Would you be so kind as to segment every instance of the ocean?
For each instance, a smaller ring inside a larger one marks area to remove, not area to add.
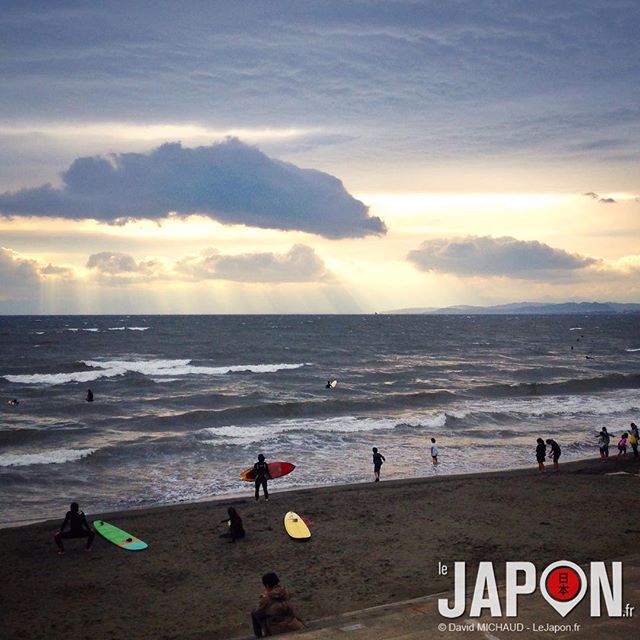
[[[268,461],[284,460],[297,465],[293,473],[270,483],[271,490],[369,481],[373,480],[371,448],[375,445],[386,458],[381,480],[535,466],[536,437],[555,438],[563,449],[562,461],[597,455],[596,433],[603,425],[616,435],[640,418],[640,315],[544,316],[408,316],[382,315],[344,316],[54,316],[0,317],[0,526],[63,516],[73,499],[89,514],[230,495],[252,496],[253,487],[238,477],[263,452]],[[441,463],[434,469],[430,456],[430,438],[436,437]],[[339,380],[335,389],[325,388],[330,377]],[[84,400],[90,387],[95,402]]]

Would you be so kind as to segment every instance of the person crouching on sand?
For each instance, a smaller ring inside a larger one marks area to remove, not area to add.
[[[433,466],[438,464],[438,456],[439,454],[438,449],[436,443],[436,439],[432,437],[431,440],[431,454]]]
[[[380,472],[382,464],[387,460],[383,455],[379,453],[377,447],[372,447],[373,456],[374,474],[375,482],[378,482],[380,479]]]
[[[553,461],[553,469],[556,474],[559,470],[559,466],[558,461],[561,454],[561,448],[555,440],[551,439],[547,439],[546,444],[550,445],[551,449],[550,450],[550,457]]]
[[[544,464],[546,455],[546,448],[544,440],[541,438],[537,438],[536,457],[538,464],[538,468],[540,473],[545,473],[545,468]]]
[[[221,521],[221,523],[228,523],[229,531],[221,535],[220,537],[229,538],[232,543],[239,539],[245,538],[245,533],[241,517],[233,507],[229,507],[227,511],[229,517]]]
[[[290,602],[290,597],[286,589],[280,585],[278,576],[271,571],[263,576],[262,580],[265,590],[261,596],[257,608],[251,612],[253,630],[256,637],[269,636],[303,629],[306,625],[297,616]]]
[[[85,549],[89,551],[96,534],[91,530],[84,513],[80,511],[78,503],[74,502],[70,504],[70,511],[68,511],[58,533],[53,537],[58,548],[58,555],[64,554],[64,548],[62,543],[62,539],[81,538],[87,538]],[[70,531],[64,531],[68,523]]]

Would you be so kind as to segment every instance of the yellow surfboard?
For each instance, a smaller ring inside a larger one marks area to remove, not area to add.
[[[306,524],[299,515],[292,511],[288,511],[284,517],[284,527],[290,537],[301,540],[311,538],[311,532]]]

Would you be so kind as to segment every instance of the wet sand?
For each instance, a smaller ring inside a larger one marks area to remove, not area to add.
[[[53,538],[69,505],[61,504],[59,520],[0,530],[2,577],[0,581],[0,638],[59,639],[219,639],[251,635],[248,613],[253,608],[262,589],[261,574],[275,570],[292,593],[299,616],[308,620],[452,589],[452,577],[438,575],[438,562],[493,560],[497,575],[506,560],[530,560],[542,567],[562,558],[578,562],[624,558],[626,545],[631,552],[640,538],[640,521],[633,499],[639,488],[640,463],[627,454],[626,459],[593,460],[562,464],[560,474],[540,477],[536,469],[469,475],[433,477],[273,493],[269,502],[254,502],[249,485],[246,499],[211,501],[111,514],[93,514],[83,505],[89,519],[103,518],[150,543],[143,552],[125,552],[97,535],[91,552],[85,553],[82,540],[66,541],[67,554],[58,557]],[[313,521],[311,541],[297,542],[288,538],[283,527],[283,515],[290,509]],[[248,538],[232,544],[218,536],[226,530],[220,522],[232,504],[243,518]]]

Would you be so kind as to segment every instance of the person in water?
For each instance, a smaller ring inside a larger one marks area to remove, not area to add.
[[[266,462],[264,454],[258,454],[258,462],[254,464],[255,478],[255,497],[256,501],[259,500],[259,492],[260,486],[262,486],[265,500],[269,500],[267,484],[267,479],[272,479]]]
[[[383,455],[379,453],[377,447],[372,447],[373,456],[374,474],[375,482],[379,482],[380,478],[380,472],[382,464],[387,460]]]
[[[544,440],[541,438],[537,438],[536,457],[538,464],[538,468],[540,473],[545,473],[545,467],[544,465],[546,453],[546,448]]]
[[[94,395],[91,389],[88,389],[87,392],[86,401],[89,402],[93,402],[94,398]]]
[[[62,543],[62,539],[82,538],[87,538],[85,549],[89,551],[96,534],[91,530],[84,513],[80,511],[78,503],[74,502],[70,506],[70,511],[68,511],[58,533],[55,534],[54,539],[57,546],[59,555],[64,554],[64,547]],[[69,530],[65,531],[66,525],[69,525]]]
[[[245,533],[241,517],[233,507],[229,507],[227,511],[229,517],[221,521],[223,523],[228,523],[229,531],[221,535],[220,537],[229,538],[232,543],[239,539],[245,538]]]
[[[607,460],[609,456],[609,451],[610,437],[615,437],[608,433],[606,428],[604,426],[598,435],[598,442],[599,446],[600,456],[602,460]]]
[[[558,461],[561,454],[561,448],[555,440],[551,439],[547,439],[546,444],[550,445],[551,449],[550,452],[550,456],[553,461],[553,469],[556,474],[559,470],[559,465]]]
[[[280,585],[279,577],[275,573],[271,572],[263,575],[262,580],[265,590],[261,596],[257,608],[251,612],[253,630],[256,637],[270,636],[300,630],[305,627],[304,622],[298,618],[290,602],[290,596],[286,589]]]
[[[19,403],[19,401],[15,398],[8,400],[8,404],[11,406],[17,406]]]
[[[436,439],[432,437],[431,440],[431,454],[433,466],[438,464],[438,456],[439,454],[438,449],[436,443]]]

